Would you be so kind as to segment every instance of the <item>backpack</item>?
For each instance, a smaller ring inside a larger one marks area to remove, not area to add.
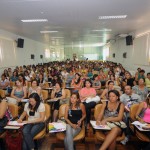
[[[7,130],[6,133],[6,139],[5,137],[6,141],[6,149],[9,150],[22,150],[22,143],[23,139],[22,132],[19,128],[19,130]]]

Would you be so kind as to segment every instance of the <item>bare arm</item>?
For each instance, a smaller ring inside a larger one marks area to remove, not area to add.
[[[100,97],[103,99],[107,98],[106,97],[106,94],[108,90],[106,89],[104,89]]]
[[[95,117],[96,121],[96,124],[99,125],[100,125],[100,123],[102,120],[104,114],[105,106],[106,108],[106,103],[105,101],[102,105],[102,107],[100,113],[96,119]]]

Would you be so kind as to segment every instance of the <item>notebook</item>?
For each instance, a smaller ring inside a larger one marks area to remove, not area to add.
[[[62,122],[51,122],[53,123],[49,123],[49,131],[50,133],[57,132],[62,132],[66,130],[66,124]]]
[[[107,130],[111,130],[111,128],[107,125],[96,125],[96,121],[92,121],[92,119],[90,122],[93,128],[96,129]]]

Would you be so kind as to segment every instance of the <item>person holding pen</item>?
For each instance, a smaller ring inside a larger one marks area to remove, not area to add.
[[[116,90],[110,90],[108,93],[108,99],[109,101],[103,103],[102,106],[100,113],[96,121],[96,124],[99,125],[106,125],[108,121],[109,122],[115,122],[122,121],[123,119],[124,108],[124,104],[120,102],[119,96],[120,98],[119,92]],[[121,135],[122,131],[121,127],[115,126],[108,132],[106,132],[104,133],[106,137],[102,145],[99,150],[104,150],[108,149],[115,150],[116,148],[116,140],[117,136]]]
[[[45,105],[41,102],[40,95],[39,97],[38,93],[32,93],[29,97],[29,103],[26,103],[24,109],[24,111],[20,117],[17,121],[19,123],[25,123],[24,127],[23,128],[23,150],[33,150],[35,147],[33,138],[41,131],[44,129],[45,125],[44,121],[45,121],[46,118],[45,113]],[[23,120],[27,115],[28,119],[29,120],[23,121]]]
[[[81,130],[81,127],[82,123],[86,116],[86,113],[84,104],[80,103],[79,96],[80,95],[76,92],[74,93],[72,93],[70,101],[70,103],[67,107],[66,105],[65,115],[65,119],[67,124],[66,127],[66,135],[64,141],[65,146],[65,150],[74,150],[74,146],[73,139],[76,135],[78,135]]]

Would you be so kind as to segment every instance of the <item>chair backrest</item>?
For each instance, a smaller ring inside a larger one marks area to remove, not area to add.
[[[18,116],[18,106],[14,104],[10,103],[8,103],[8,108],[11,113],[13,117],[13,118]]]
[[[130,108],[130,117],[133,121],[136,120],[135,117],[137,110],[138,110],[139,104],[133,104]]]
[[[65,113],[66,107],[68,104],[64,104],[60,106],[59,111],[59,119],[63,117],[64,117]]]
[[[5,96],[5,90],[0,89],[0,95],[3,99]]]
[[[45,106],[45,111],[46,119],[49,119],[51,116],[51,110],[49,109],[51,109],[49,105],[48,104],[44,104]]]
[[[49,88],[49,83],[47,82],[45,82],[44,85],[45,88]]]
[[[97,104],[94,109],[94,117],[96,121],[98,117],[98,116],[100,113],[102,106],[102,104]]]
[[[71,93],[69,89],[65,89],[66,97],[64,98],[70,98],[71,94]]]
[[[10,82],[10,87],[14,87],[15,86],[15,82],[11,81]]]
[[[47,90],[43,90],[41,91],[44,102],[47,98],[48,100],[48,91]]]

